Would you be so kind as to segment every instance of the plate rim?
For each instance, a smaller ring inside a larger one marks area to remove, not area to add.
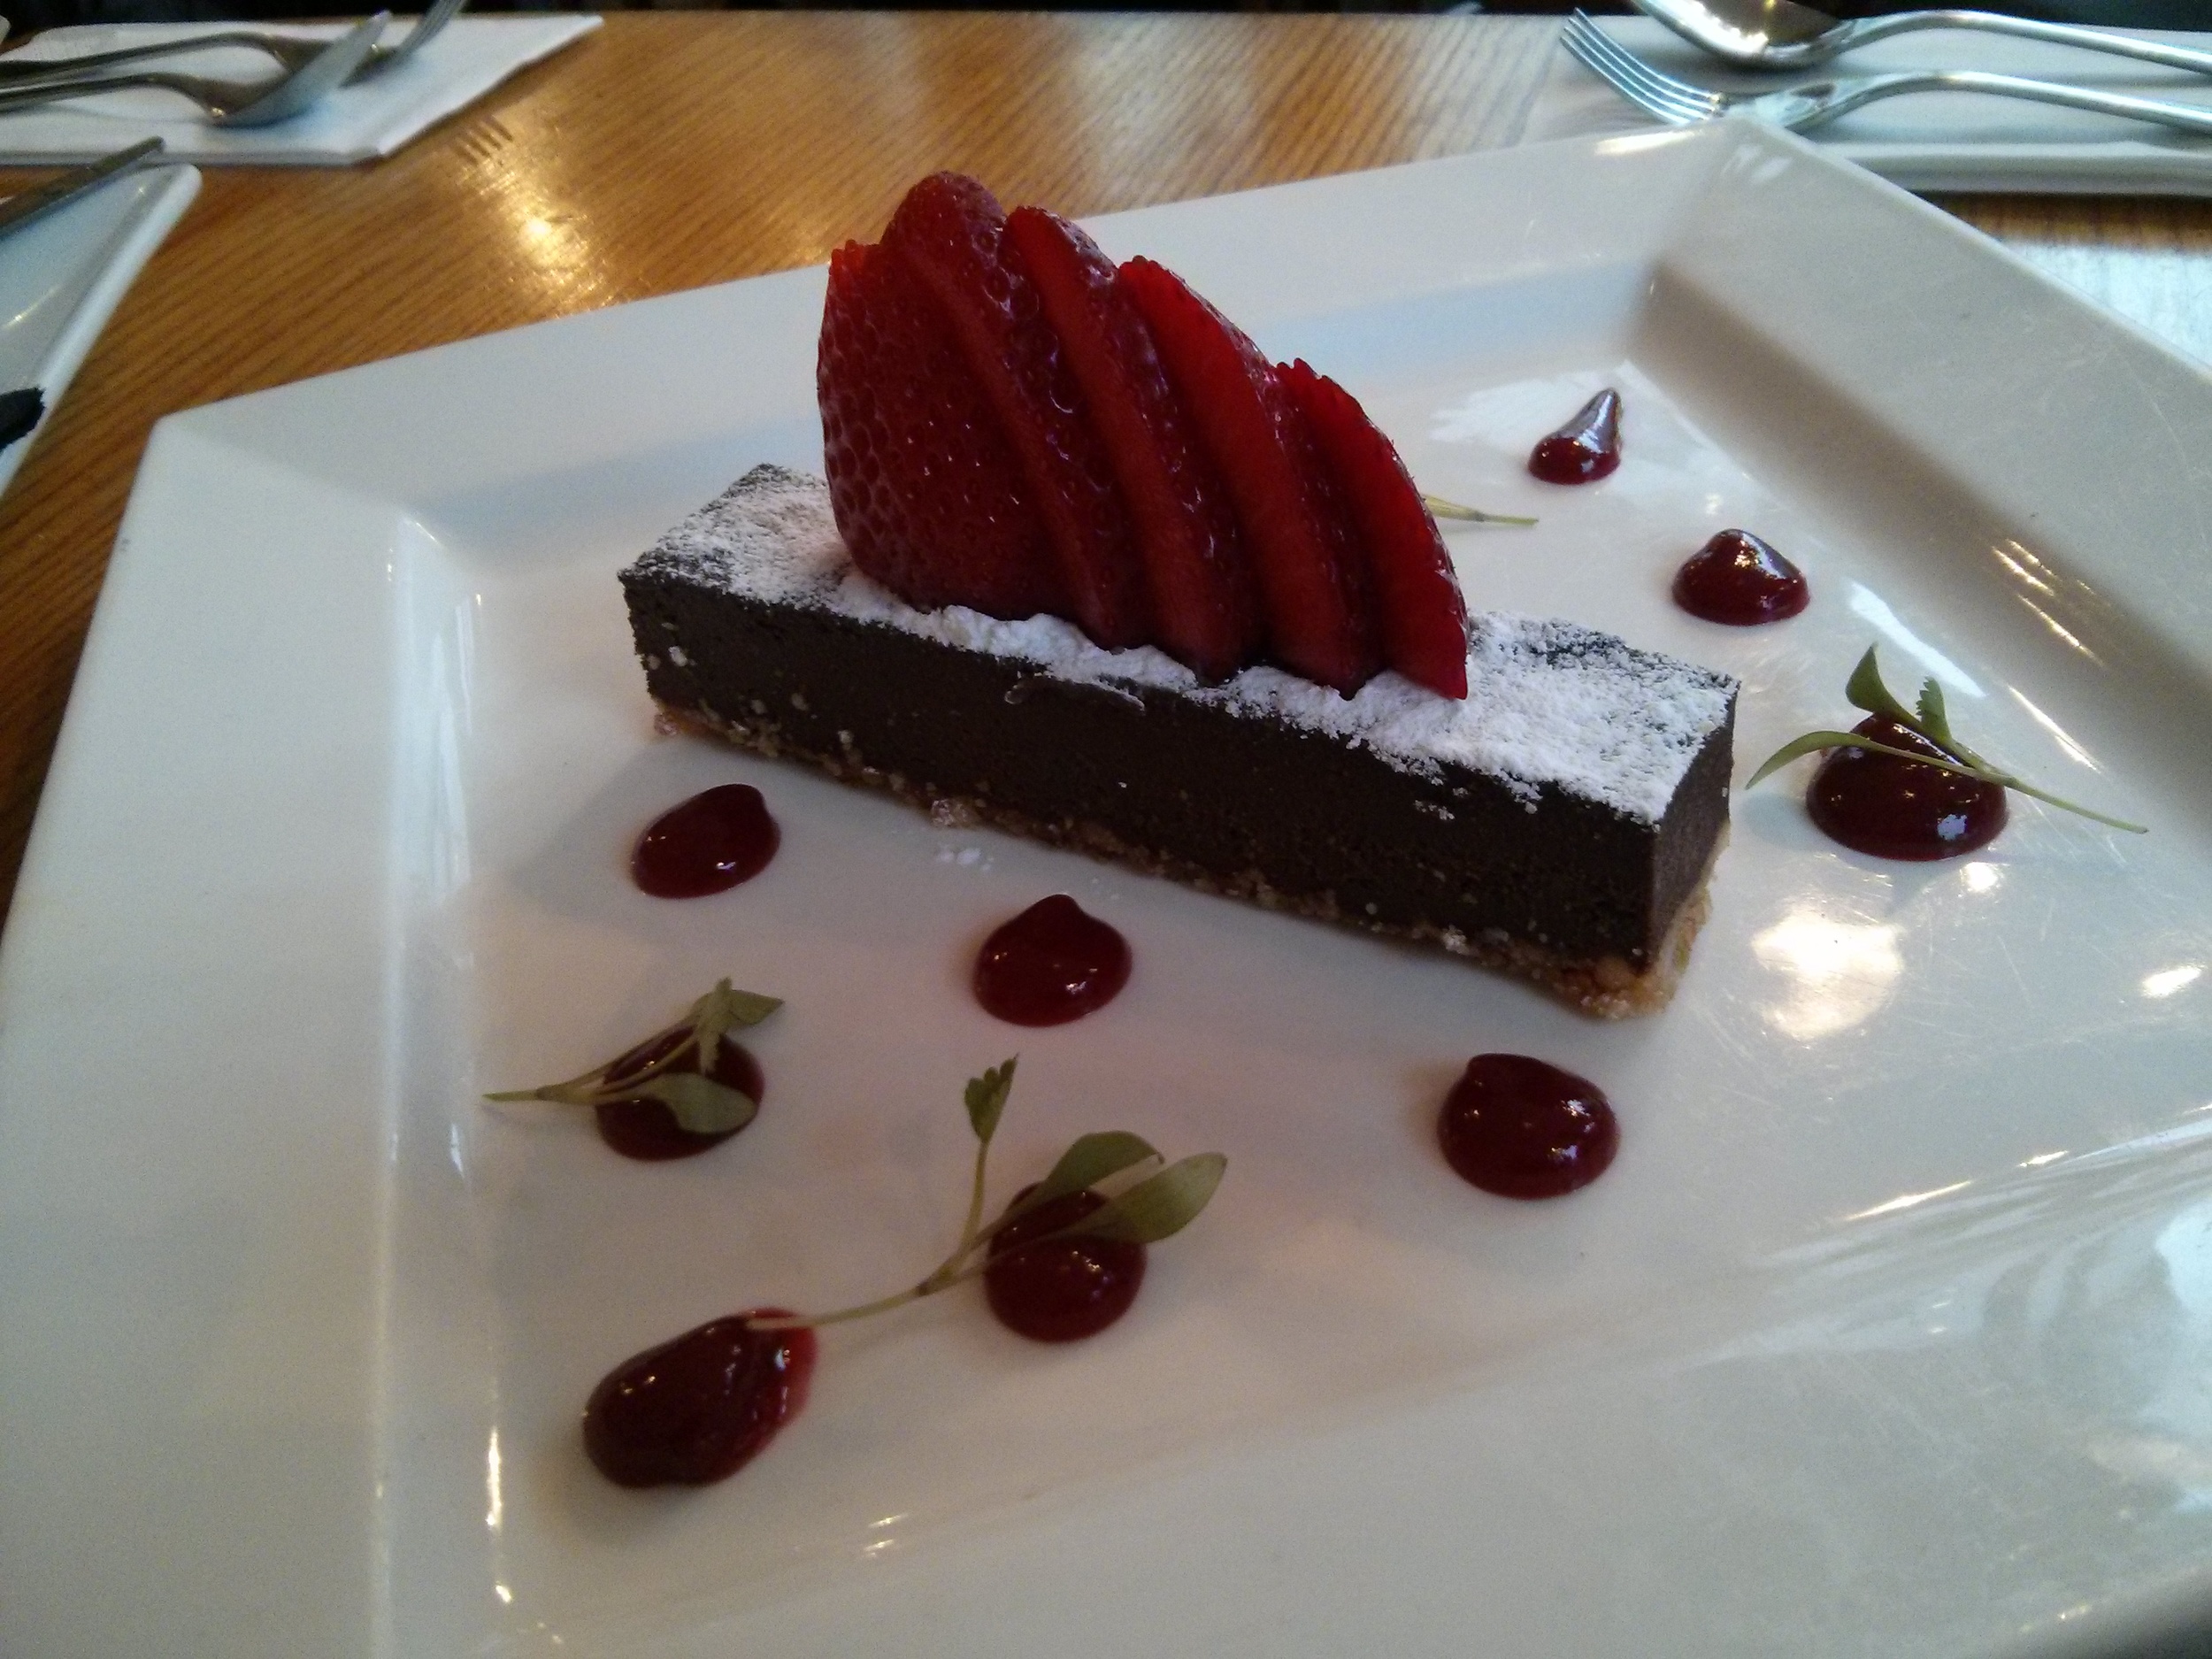
[[[265,421],[287,419],[305,398],[327,396],[338,376],[306,384],[321,389],[280,388],[171,418],[157,429],[133,495],[117,552],[122,584],[103,595],[94,629],[99,652],[88,646],[86,659],[96,697],[101,691],[103,675],[112,675],[113,653],[130,642],[119,634],[132,620],[117,613],[138,603],[135,588],[149,561],[159,558],[165,507],[160,494],[213,454],[219,453],[228,463],[252,453],[247,441]],[[58,879],[59,864],[72,855],[58,839],[65,832],[48,822],[49,813],[43,802],[30,856],[27,855],[23,890],[31,893],[31,902],[11,919],[6,938],[0,941],[0,1015],[26,995],[25,987],[42,971],[36,952],[51,949],[57,919],[50,902],[54,891],[72,885]],[[79,780],[81,771],[99,764],[97,752],[88,750],[103,734],[81,730],[74,693],[50,785],[50,799],[65,803],[58,813],[65,815],[81,794]],[[582,340],[593,332],[623,326],[607,320],[613,313],[599,313],[592,317],[561,320],[395,361],[419,365],[426,357],[454,361],[448,354],[503,342],[502,351],[533,350],[550,338],[538,331],[569,329],[569,339]],[[1800,141],[1739,134],[1718,137],[1694,140],[1724,155],[1784,156],[1803,161],[1809,156],[1823,169],[1839,169],[1843,164],[1821,157]],[[394,532],[403,524],[414,503],[381,499],[372,491],[353,493],[350,504],[365,522],[380,522]],[[775,291],[780,304],[803,304],[818,278],[803,271],[756,280],[783,285]],[[356,716],[364,719],[389,718],[393,687],[380,681],[366,688],[369,694]],[[0,1024],[0,1078],[5,1078],[22,1041],[19,1026]],[[677,296],[646,303],[667,306],[670,326],[680,326],[687,311],[700,303],[696,296]],[[360,896],[363,927],[373,929],[380,914],[373,907],[388,895],[365,890],[379,886],[370,881]],[[358,1626],[373,1639],[377,1619],[373,1589],[349,1601],[368,1622]],[[389,1065],[391,1057],[376,1045],[388,1040],[388,1031],[371,1032],[367,1064]],[[302,498],[340,488],[329,479],[302,480]],[[1234,1474],[1216,1469],[1206,1475],[1221,1491],[1233,1493]],[[1417,165],[1448,169],[1485,163],[1491,157],[1476,157]],[[392,362],[345,372],[349,377],[396,372]],[[1559,148],[1601,151],[1607,141],[1565,141]],[[357,1147],[350,1156],[365,1160],[359,1167],[373,1167],[374,1147]],[[1351,189],[1362,187],[1342,178],[1317,182],[1330,189]],[[2103,323],[2106,319],[2071,295],[2065,297]],[[512,344],[524,332],[536,338],[519,349]],[[377,585],[373,580],[365,588],[357,582],[351,593],[376,592]],[[1351,175],[1352,180],[1373,182],[1386,173]],[[1310,181],[1275,188],[1294,191],[1313,188]],[[1190,213],[1206,204],[1178,204],[1173,207]],[[2156,342],[2141,336],[2135,343],[2158,349]],[[387,620],[368,630],[380,637]],[[1172,208],[1139,211],[1154,214],[1172,211]],[[1118,227],[1125,216],[1118,216],[1105,224]],[[1162,1608],[1174,1604],[1175,1595],[1167,1595]],[[2050,283],[2052,291],[2064,296],[2065,291]],[[1975,242],[1960,243],[1981,251]],[[281,474],[285,470],[272,464],[272,471]],[[279,503],[287,511],[298,503]]]

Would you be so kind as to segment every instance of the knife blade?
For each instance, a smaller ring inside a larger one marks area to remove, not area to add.
[[[114,176],[131,169],[164,150],[164,141],[157,135],[89,164],[69,170],[43,183],[0,201],[0,237],[9,234],[75,199]]]

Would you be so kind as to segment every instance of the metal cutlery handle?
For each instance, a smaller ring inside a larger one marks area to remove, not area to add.
[[[2212,134],[2212,109],[1978,71],[1924,71],[1818,79],[1767,94],[1719,91],[1670,75],[1618,45],[1578,9],[1561,31],[1563,47],[1623,97],[1670,127],[1690,127],[1734,112],[1755,117],[1794,131],[1809,131],[1880,99],[1916,93],[1960,91],[2019,98],[2155,123],[2191,133]]]
[[[1928,71],[1900,73],[1811,84],[1755,99],[1756,111],[1795,130],[1808,130],[1872,102],[1893,96],[1924,91],[1955,90],[2023,99],[2147,121],[2191,133],[2212,134],[2212,109],[1978,71]],[[1801,101],[1802,109],[1790,109],[1786,101]]]
[[[126,73],[89,76],[78,79],[49,81],[23,85],[0,85],[0,113],[112,91],[144,88],[175,89],[168,77],[157,78],[153,72]]]
[[[0,87],[58,81],[169,56],[181,55],[223,44],[257,44],[250,37],[234,36],[225,34],[148,42],[141,45],[63,58],[36,58],[24,57],[19,51],[0,58]]]
[[[1975,30],[2076,47],[2212,75],[2212,53],[2138,39],[2108,31],[1968,10],[1937,10],[1898,13],[1859,19],[1846,26],[1837,50],[1853,49],[1888,36],[1931,28]]]
[[[289,72],[255,81],[240,81],[149,69],[128,70],[114,74],[0,88],[0,112],[91,96],[96,93],[143,88],[172,91],[199,104],[215,126],[241,127],[267,126],[298,115],[347,80],[366,59],[390,16],[380,11],[337,37],[318,46],[311,56]]]
[[[295,71],[310,63],[328,45],[332,37],[227,27],[71,57],[34,58],[19,51],[0,58],[0,89],[55,84],[165,58],[196,53],[213,48],[250,49],[272,58],[284,72]],[[349,84],[373,79],[397,67],[425,50],[461,12],[466,0],[436,0],[395,44],[375,43],[347,79]]]
[[[128,171],[148,159],[160,155],[165,148],[163,139],[157,135],[94,162],[63,173],[51,180],[0,201],[0,236],[23,227],[96,188],[117,174]]]

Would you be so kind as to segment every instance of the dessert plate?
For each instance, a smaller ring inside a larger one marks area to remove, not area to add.
[[[35,388],[41,391],[46,417],[50,414],[123,296],[198,191],[199,173],[190,166],[163,166],[128,173],[0,241],[0,392]],[[4,490],[37,435],[36,429],[0,449],[0,492]]]
[[[2206,1601],[2212,1548],[2212,380],[1918,202],[1801,142],[1734,122],[1707,131],[1532,148],[1151,210],[1097,223],[1103,245],[1175,266],[1279,356],[1306,355],[1365,399],[1430,490],[1542,522],[1451,536],[1478,604],[1570,617],[1744,679],[1740,764],[1842,713],[1845,674],[1871,641],[1899,682],[1939,677],[1962,734],[2049,787],[2154,826],[2132,838],[2022,802],[2004,838],[1970,860],[1903,866],[1840,851],[1803,819],[1797,772],[1740,798],[1698,953],[1669,1012],[1605,1025],[1467,967],[926,818],[802,772],[654,731],[613,572],[753,462],[812,463],[818,269],[687,294],[441,349],[173,418],[154,434],[96,619],[0,958],[0,1638],[7,1653],[636,1655],[2078,1653],[2173,1631]],[[811,1402],[763,1457],[722,1486],[639,1495],[606,1487],[581,1457],[575,1417],[595,1379],[638,1348],[741,1306],[841,1306],[911,1281],[956,1229],[970,1151],[961,1083],[1017,1050],[1023,1064],[994,1158],[1002,1195],[1079,1131],[1116,1126],[1230,1162],[1214,1207],[1156,1256],[1132,1317],[1088,1344],[1028,1347],[957,1293],[826,1336]],[[480,1101],[604,1060],[722,976],[788,1001],[750,1040],[769,1079],[759,1121],[708,1156],[671,1167],[618,1160],[578,1118]],[[1462,1186],[1433,1150],[1432,1112],[1470,1054],[1525,1051],[1598,1080],[1621,1112],[1622,1153],[1602,1180],[1563,1202],[1519,1205]],[[1056,889],[1115,923],[1137,952],[1128,991],[1074,1026],[1016,1032],[972,1005],[969,956],[995,923]],[[625,879],[629,838],[672,801],[729,780],[767,793],[784,846],[757,880],[710,901],[649,900]],[[1809,571],[1814,604],[1784,626],[1735,632],[1671,607],[1674,565],[1728,525],[1756,529]],[[1553,489],[1521,471],[1529,443],[1607,382],[1626,394],[1628,459],[1594,488]]]

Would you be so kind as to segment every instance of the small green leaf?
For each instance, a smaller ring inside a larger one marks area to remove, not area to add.
[[[782,1005],[780,999],[732,988],[731,980],[725,979],[695,1004],[689,1017],[701,1066],[711,1067],[722,1038],[732,1030],[757,1025]]]
[[[1881,748],[1852,733],[1831,730],[1806,733],[1775,752],[1752,774],[1744,786],[1747,791],[1791,762],[1806,755],[1844,747]]]
[[[1216,1152],[1186,1157],[1109,1201],[1099,1210],[1051,1236],[1094,1237],[1149,1245],[1171,1236],[1194,1220],[1211,1198],[1225,1171],[1225,1156]]]
[[[695,1045],[699,1066],[710,1071],[722,1037],[733,1027],[755,1025],[782,1004],[779,999],[733,989],[726,978],[694,1003],[682,1020],[626,1050],[623,1056],[565,1081],[533,1089],[488,1094],[487,1099],[501,1102],[532,1100],[587,1106],[651,1093],[640,1086],[644,1080],[664,1076],[685,1054],[686,1046],[680,1040],[687,1034]],[[669,1046],[649,1065],[627,1067],[622,1078],[610,1079],[611,1068],[632,1053],[650,1050],[664,1043]]]
[[[781,999],[760,994],[740,990],[730,994],[729,1002],[738,1025],[749,1027],[761,1022],[784,1004]]]
[[[1018,1056],[967,1082],[964,1098],[973,1131],[979,1142],[988,1145],[1009,1099]]]
[[[1068,1148],[1046,1177],[1002,1221],[1065,1194],[1092,1187],[1111,1177],[1150,1161],[1159,1163],[1162,1155],[1141,1137],[1126,1132],[1105,1132],[1082,1135]]]
[[[730,1133],[747,1125],[758,1112],[758,1102],[739,1090],[695,1072],[669,1072],[652,1077],[625,1091],[623,1098],[649,1097],[667,1104],[680,1128],[695,1134]]]
[[[2134,833],[2148,833],[2147,826],[2109,816],[2055,795],[2012,775],[1997,771],[1961,748],[1955,751],[1967,757],[1970,764],[1942,759],[1872,740],[1855,733],[1827,731],[1806,733],[1775,753],[1752,776],[1744,786],[1747,790],[1792,760],[1814,752],[1847,747],[1891,757],[1993,785],[2027,795],[2110,827]]]
[[[1870,646],[1847,681],[1846,697],[1853,705],[1870,713],[1890,716],[1909,726],[1916,724],[1913,715],[1889,690],[1880,676],[1876,647]]]
[[[586,1079],[561,1084],[549,1085],[533,1089],[488,1093],[483,1098],[496,1102],[529,1102],[533,1101],[565,1104],[593,1104],[601,1097],[600,1091],[588,1080],[597,1078],[598,1073],[590,1073]]]
[[[1924,733],[1943,747],[1949,749],[1955,741],[1948,725],[1944,695],[1938,680],[1932,676],[1924,680],[1917,701],[1918,726]]]
[[[1847,748],[1886,756],[2001,787],[2019,788],[2027,793],[2039,793],[2006,775],[1982,767],[1931,756],[1874,740],[1856,733],[1819,732],[1805,734],[1772,757],[1754,777],[1753,783],[1769,774],[1778,765],[1812,750]],[[2068,805],[2054,800],[2053,804]]]
[[[1976,773],[2007,788],[2111,827],[2132,833],[2147,834],[2148,826],[2109,816],[2053,795],[2021,780],[2001,773]]]
[[[1450,502],[1442,498],[1425,495],[1421,499],[1434,517],[1470,522],[1528,526],[1538,523],[1535,518],[1498,514]]]

